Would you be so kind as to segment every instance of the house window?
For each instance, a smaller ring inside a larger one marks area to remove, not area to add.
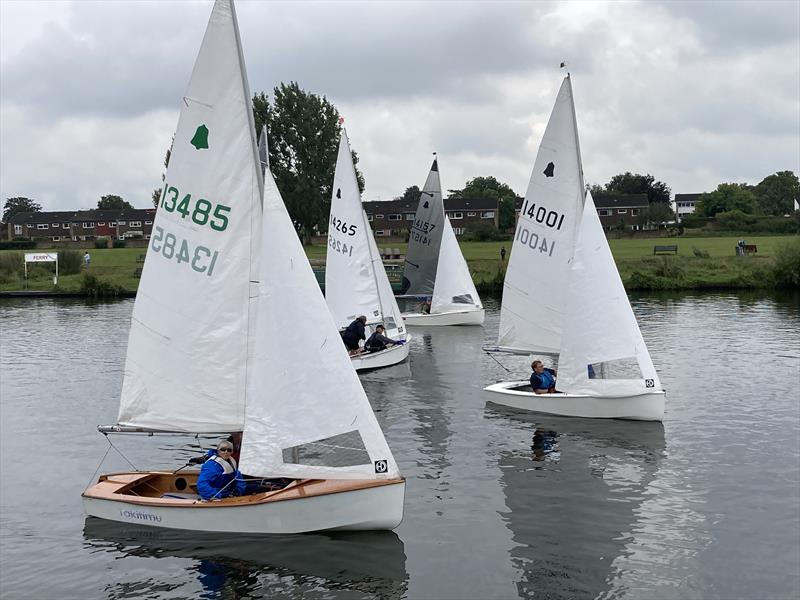
[[[105,226],[105,222],[98,222],[97,225],[100,226]]]
[[[83,222],[82,224],[83,228],[94,228],[95,225],[94,222]]]
[[[70,224],[68,223],[63,223],[62,228],[64,229],[68,229],[70,228]]]
[[[382,214],[376,214],[375,217],[377,219],[384,219],[384,215]]]
[[[152,225],[153,222],[151,221],[145,221],[145,225]]]
[[[451,220],[452,219],[463,219],[463,213],[461,212],[449,212],[447,213]]]
[[[634,216],[639,214],[639,209],[631,209],[631,215],[633,215]]]
[[[118,224],[115,222],[109,222],[109,227],[114,227]]]
[[[22,225],[16,224],[15,223],[14,229],[15,235],[21,235],[22,233]]]
[[[383,236],[384,234],[384,230],[376,230],[375,233],[376,236]]]
[[[617,214],[625,214],[627,213],[627,209],[617,209]]]
[[[130,221],[129,223],[129,227],[141,227],[141,221]]]
[[[405,213],[405,220],[409,221],[413,221],[415,216],[415,214],[413,213]]]
[[[369,214],[367,216],[367,220],[370,222],[374,221],[373,220],[373,215]]]
[[[126,223],[126,221],[124,221],[120,220],[119,222],[118,220],[118,225],[125,225]]]
[[[392,221],[399,221],[402,219],[402,215],[400,214],[390,214],[389,216],[389,220]]]
[[[47,224],[37,224],[37,229],[40,230],[49,229],[49,225]]]
[[[61,237],[59,236],[53,236],[52,239],[52,241],[56,242],[61,241]]]
[[[149,240],[151,236],[150,235],[146,235],[144,236],[146,240]]]
[[[465,232],[465,228],[463,227],[454,227],[453,230],[455,235],[461,235]]]
[[[495,215],[495,211],[484,211],[481,215],[482,220],[483,219],[493,219]]]
[[[611,211],[608,209],[598,209],[597,211],[599,216],[609,216],[611,215]]]
[[[477,216],[477,213],[475,212],[467,212],[467,217],[473,217]]]

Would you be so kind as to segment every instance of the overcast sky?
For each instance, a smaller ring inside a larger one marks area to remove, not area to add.
[[[343,116],[367,183],[364,200],[390,200],[411,185],[423,185],[433,152],[438,152],[443,188],[461,188],[470,177],[492,175],[524,194],[544,127],[563,76],[558,64],[565,59],[571,70],[586,182],[603,184],[619,172],[649,173],[678,193],[711,191],[721,182],[756,182],[779,170],[800,171],[800,4],[797,0],[742,2],[263,2],[239,0],[237,8],[251,91],[269,93],[280,82],[296,81],[306,90],[329,97]],[[0,0],[0,200],[23,195],[40,201],[46,211],[95,207],[100,195],[117,193],[137,207],[151,206],[150,192],[160,184],[164,155],[177,122],[179,108],[212,6],[211,1],[59,2]]]

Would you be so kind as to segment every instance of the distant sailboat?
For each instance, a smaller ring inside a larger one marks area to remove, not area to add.
[[[196,494],[197,471],[134,471],[103,475],[82,494],[87,514],[105,519],[168,528],[218,532],[289,533],[341,529],[392,529],[402,520],[405,484],[341,340],[272,176],[260,165],[237,21],[232,0],[216,0],[185,98],[132,318],[117,425],[99,427],[101,432],[243,433],[240,471],[255,478],[286,478],[292,481],[282,489],[204,502]]]
[[[386,337],[403,342],[377,352],[363,352],[350,357],[356,371],[390,366],[403,361],[408,357],[410,347],[407,343],[410,339],[396,301],[369,224],[364,213],[347,133],[342,129],[338,156],[332,192],[325,277],[325,295],[328,306],[338,327],[344,328],[360,315],[366,316],[369,333],[379,324],[385,325]]]
[[[422,191],[419,203],[411,229],[404,269],[402,296],[420,298],[431,298],[430,312],[419,311],[402,314],[408,326],[481,325],[484,320],[484,309],[450,223],[444,211],[437,159],[434,160]]]
[[[664,392],[633,313],[590,194],[584,201],[584,184],[570,76],[566,75],[542,141],[519,218],[504,286],[498,344],[486,350],[558,359],[557,393],[535,394],[526,380],[497,383],[487,387],[492,402],[532,411],[569,416],[636,419],[662,421],[664,412]]]

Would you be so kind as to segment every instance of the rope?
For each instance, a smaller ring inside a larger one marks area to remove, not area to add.
[[[98,465],[96,470],[90,478],[89,483],[85,486],[85,490],[89,488],[96,479],[98,473],[101,467],[111,448],[109,445],[104,455]]]
[[[488,355],[499,365],[507,372],[511,373],[512,371],[507,368],[494,357],[488,350],[484,352]]]
[[[110,438],[107,434],[106,436],[106,440],[107,439],[110,445],[133,469],[133,470],[138,472],[140,470],[112,443]]]

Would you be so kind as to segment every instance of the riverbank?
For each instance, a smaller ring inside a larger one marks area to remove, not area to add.
[[[781,254],[781,247],[791,244],[800,248],[800,236],[760,236],[748,238],[747,242],[758,247],[755,255],[735,256],[736,237],[612,239],[610,245],[626,290],[761,289],[780,287],[770,275]],[[134,295],[137,289],[144,250],[139,248],[93,249],[89,273],[94,277],[93,285],[87,286],[86,270],[72,274],[60,274],[57,285],[53,285],[53,266],[48,263],[29,267],[29,278],[27,283],[20,273],[0,272],[0,295],[27,293],[61,295]],[[460,244],[479,293],[496,294],[501,291],[507,262],[500,259],[501,247],[511,250],[511,242],[465,242]],[[315,265],[324,265],[326,245],[306,246],[306,253]],[[652,255],[656,245],[677,245],[677,254]],[[406,250],[405,244],[393,244],[403,255]],[[800,265],[789,264],[788,269],[800,270]],[[0,255],[9,255],[15,251],[0,251]]]

